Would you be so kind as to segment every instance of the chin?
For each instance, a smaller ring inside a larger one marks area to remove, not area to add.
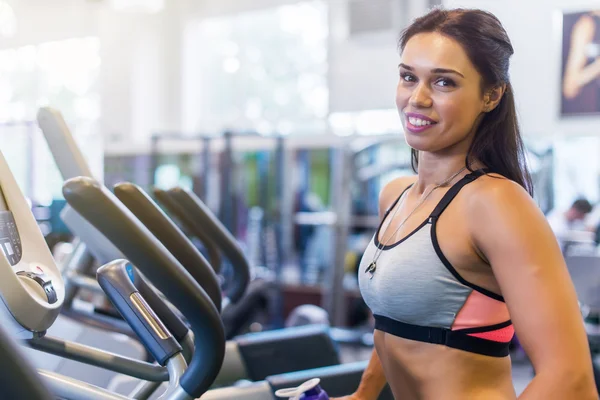
[[[435,147],[431,138],[424,137],[422,134],[416,134],[409,131],[405,129],[405,139],[407,144],[413,149],[420,151],[426,151],[424,152],[433,151]]]

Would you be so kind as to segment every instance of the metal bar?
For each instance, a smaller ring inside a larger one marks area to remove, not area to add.
[[[333,263],[328,272],[327,280],[328,284],[323,299],[325,308],[329,313],[333,326],[345,326],[345,301],[343,281],[344,273],[344,266],[347,248],[348,230],[351,213],[351,179],[352,175],[351,168],[353,159],[352,154],[347,147],[335,149],[334,154],[332,177],[332,204],[337,213],[337,217],[334,232],[334,252]]]
[[[405,144],[405,139],[404,135],[385,135],[387,136],[377,138],[377,137],[371,138],[366,144],[361,141],[354,141],[349,145],[351,146],[350,150],[354,153],[353,158],[359,157],[363,152],[367,151],[372,148],[388,144],[400,143]]]
[[[96,280],[87,276],[81,275],[76,273],[72,273],[67,276],[71,284],[81,289],[86,289],[92,291],[96,293],[100,293],[105,294],[101,288]]]
[[[275,278],[276,282],[282,282],[283,265],[287,264],[291,248],[291,218],[287,218],[293,213],[293,200],[286,188],[286,175],[288,168],[286,168],[286,157],[285,140],[283,136],[279,136],[276,140],[276,145],[274,159],[274,182],[275,208],[272,214],[272,219],[274,224],[277,255],[277,264],[275,267]],[[271,310],[275,327],[283,326],[284,300],[281,285],[277,285],[273,303]]]
[[[142,382],[130,393],[130,397],[139,400],[146,400],[159,388],[162,383],[160,382]],[[180,344],[181,344],[183,350],[182,353],[185,363],[189,362],[193,354],[194,348],[194,336],[192,331],[190,330],[184,338]],[[172,381],[174,376],[172,372],[169,372],[169,377]],[[166,366],[169,367],[170,363]]]
[[[388,172],[400,169],[405,169],[410,170],[411,168],[410,156],[407,160],[402,160],[380,164],[374,164],[363,167],[358,170],[355,174],[358,181],[361,182],[367,181],[374,178],[382,175]]]
[[[159,156],[158,143],[160,139],[161,141],[161,136],[154,135],[151,137],[150,152],[150,164],[148,181],[151,186],[153,186],[156,184],[155,179],[156,173],[158,166],[159,160],[160,154]]]
[[[289,260],[288,258],[292,251],[292,237],[293,233],[292,218],[294,201],[292,188],[288,184],[293,181],[293,169],[290,164],[293,159],[290,152],[285,146],[285,138],[278,138],[275,163],[276,167],[276,192],[275,197],[277,201],[276,205],[277,209],[276,217],[278,221],[280,242],[281,265],[285,265]],[[280,279],[280,273],[276,278]]]
[[[228,230],[235,236],[236,232],[235,225],[236,220],[235,215],[235,207],[233,183],[234,168],[233,161],[232,136],[231,132],[224,132],[225,147],[220,158],[221,187],[220,191],[221,195],[219,200],[221,205],[219,212],[220,219]]]
[[[129,398],[81,381],[45,370],[38,370],[39,374],[44,378],[45,382],[48,386],[53,394],[59,398],[62,398],[72,400],[129,400]]]
[[[184,393],[189,399],[189,395],[181,390],[180,381],[181,377],[187,368],[187,364],[182,354],[179,353],[169,359],[167,365],[168,370],[169,374],[169,384],[167,390],[159,398],[159,400],[166,399],[174,399]]]
[[[128,324],[124,320],[91,311],[80,310],[72,308],[63,310],[62,315],[79,322],[101,330],[104,330],[116,333],[120,333],[130,337],[139,342],[139,339]]]
[[[150,381],[167,381],[169,377],[167,369],[163,367],[123,356],[91,347],[72,342],[46,336],[38,339],[32,339],[27,341],[29,346],[37,350],[69,359],[120,373],[140,379]]]
[[[151,397],[162,384],[162,382],[152,382],[144,381],[139,383],[129,395],[130,398],[138,400],[146,400]]]
[[[298,212],[294,214],[293,220],[296,225],[333,226],[337,224],[339,213],[331,211],[318,211],[316,212]],[[380,221],[378,215],[351,215],[347,223],[348,225],[353,227],[376,228],[378,227]]]
[[[14,120],[16,121],[12,121],[0,122],[0,127],[10,127],[21,126],[25,125],[26,126],[31,124],[35,124],[35,121],[29,120]]]
[[[93,261],[93,257],[92,255],[83,241],[79,240],[70,256],[62,269],[62,274],[66,277],[65,282],[65,298],[63,304],[63,308],[69,308],[77,291],[77,286],[73,285],[69,277],[73,275],[79,274],[87,271],[90,267]]]
[[[202,156],[201,193],[199,193],[199,197],[206,203],[207,203],[210,185],[209,184],[210,175],[211,159],[212,154],[211,153],[210,143],[212,138],[208,137],[204,137],[202,140],[203,143]]]

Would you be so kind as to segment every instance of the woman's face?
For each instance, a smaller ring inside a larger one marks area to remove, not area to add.
[[[467,151],[477,126],[481,119],[486,105],[481,90],[481,76],[470,61],[460,44],[452,39],[437,33],[423,33],[414,36],[408,41],[402,54],[399,69],[400,77],[396,97],[396,102],[409,146],[417,150],[427,152],[444,152],[452,150]]]

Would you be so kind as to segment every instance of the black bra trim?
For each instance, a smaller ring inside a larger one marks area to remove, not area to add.
[[[424,226],[428,223],[429,219],[427,219],[420,224],[415,229],[399,240],[393,243],[386,245],[384,245],[380,242],[379,237],[383,224],[391,211],[398,203],[402,196],[414,185],[411,184],[405,188],[392,204],[386,211],[380,223],[374,236],[373,241],[376,247],[382,250],[388,250],[393,248],[397,246],[412,236],[420,230]]]
[[[431,238],[433,246],[438,257],[451,274],[462,284],[469,287],[482,294],[493,299],[503,302],[505,302],[503,296],[497,294],[473,283],[468,281],[461,276],[456,270],[445,256],[442,251],[439,245],[436,232],[436,226],[437,220],[434,220],[432,224],[431,233]]]
[[[460,332],[465,334],[478,333],[492,332],[493,331],[502,329],[512,325],[512,322],[513,321],[509,320],[502,323],[491,325],[479,327],[454,330],[454,332]]]
[[[479,169],[465,176],[455,184],[449,190],[438,204],[430,216],[430,220],[432,224],[431,233],[431,238],[433,246],[439,258],[451,274],[462,284],[469,287],[482,294],[498,301],[504,302],[504,298],[500,295],[466,280],[462,277],[445,256],[440,248],[437,236],[436,229],[437,222],[439,217],[464,186],[472,182],[487,172],[487,169]]]
[[[391,334],[395,336],[417,341],[441,345],[473,353],[494,357],[505,357],[509,355],[509,346],[510,342],[497,342],[468,335],[463,332],[448,330],[450,329],[435,327],[428,327],[404,323],[390,318],[379,315],[374,315],[375,319],[375,329]]]
[[[401,198],[404,194],[406,192],[415,184],[413,183],[412,183],[406,187],[400,194],[392,204],[386,211],[382,220],[382,224],[383,222],[387,216],[391,211],[398,203]]]
[[[397,246],[408,239],[415,234],[425,226],[429,222],[429,218],[420,223],[415,229],[399,240],[395,242],[388,245],[382,245],[378,237],[380,231],[378,230],[374,238],[374,245],[382,250],[389,250]]]

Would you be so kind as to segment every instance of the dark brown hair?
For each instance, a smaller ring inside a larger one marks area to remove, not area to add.
[[[442,8],[434,8],[430,12],[414,21],[401,35],[398,48],[402,52],[410,38],[420,33],[437,32],[458,42],[463,48],[473,64],[482,77],[482,92],[506,83],[506,90],[500,102],[495,109],[485,114],[470,146],[465,162],[470,170],[470,160],[475,158],[489,168],[489,172],[497,173],[517,183],[526,189],[533,196],[533,184],[526,164],[525,150],[518,123],[513,92],[509,79],[509,59],[514,51],[507,33],[498,19],[491,13],[474,9],[458,9],[446,10]],[[412,149],[412,166],[415,173],[418,167],[418,152]]]
[[[573,204],[572,203],[572,208],[583,214],[587,214],[591,212],[593,208],[591,204],[588,200],[583,198],[578,198],[580,199],[575,200]]]

